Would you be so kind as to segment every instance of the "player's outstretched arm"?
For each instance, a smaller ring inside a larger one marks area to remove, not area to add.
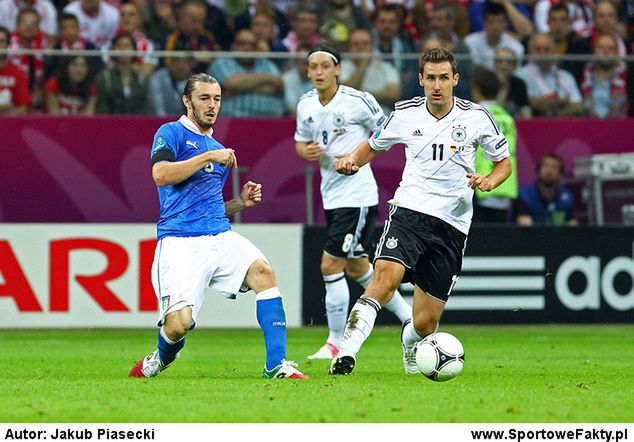
[[[352,175],[358,172],[359,168],[368,163],[379,153],[371,148],[368,141],[365,140],[359,144],[352,153],[348,154],[337,155],[337,159],[335,163],[335,170],[339,173],[345,175]]]
[[[239,198],[233,199],[225,203],[225,212],[228,217],[246,208],[250,208],[258,204],[262,201],[262,185],[251,181],[249,181],[243,185],[240,196]]]
[[[208,151],[184,161],[161,161],[154,164],[152,168],[152,177],[157,186],[162,187],[166,185],[172,185],[177,184],[185,180],[204,167],[209,163],[214,162],[226,167],[237,167],[237,159],[233,149],[218,149],[220,150]]]
[[[494,167],[490,174],[486,176],[478,173],[467,173],[467,178],[469,179],[468,186],[474,189],[478,189],[482,191],[487,192],[497,187],[501,184],[511,175],[512,171],[511,161],[508,157],[502,160],[494,163]]]

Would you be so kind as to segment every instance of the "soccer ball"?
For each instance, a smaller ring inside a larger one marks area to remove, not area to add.
[[[416,363],[421,373],[431,380],[442,382],[452,379],[460,373],[464,364],[464,349],[460,341],[455,337],[448,333],[440,332],[428,336],[423,340],[418,342],[415,347],[416,357]]]

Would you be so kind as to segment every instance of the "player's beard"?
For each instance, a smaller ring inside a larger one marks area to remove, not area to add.
[[[212,117],[206,117],[194,103],[192,103],[192,113],[194,117],[195,123],[205,132],[211,129],[215,121],[215,117],[211,118]]]

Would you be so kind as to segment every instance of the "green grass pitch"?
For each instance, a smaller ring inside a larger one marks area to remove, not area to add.
[[[209,422],[510,422],[634,422],[634,325],[534,326],[445,326],[442,330],[455,334],[465,345],[466,363],[462,375],[448,382],[436,383],[421,376],[403,374],[398,327],[377,327],[358,356],[357,366],[352,376],[334,378],[327,375],[327,361],[308,362],[305,358],[322,344],[326,331],[318,326],[289,330],[288,357],[301,363],[301,368],[313,378],[307,381],[265,380],[260,378],[264,357],[262,337],[259,330],[197,330],[189,335],[182,355],[170,369],[153,379],[133,379],[126,376],[134,362],[154,348],[156,332],[148,330],[0,330],[0,422]]]

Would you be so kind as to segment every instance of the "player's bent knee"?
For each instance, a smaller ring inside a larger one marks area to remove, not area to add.
[[[277,283],[275,273],[271,266],[262,260],[257,260],[252,264],[247,273],[246,280],[248,286],[256,292],[277,286]]]

